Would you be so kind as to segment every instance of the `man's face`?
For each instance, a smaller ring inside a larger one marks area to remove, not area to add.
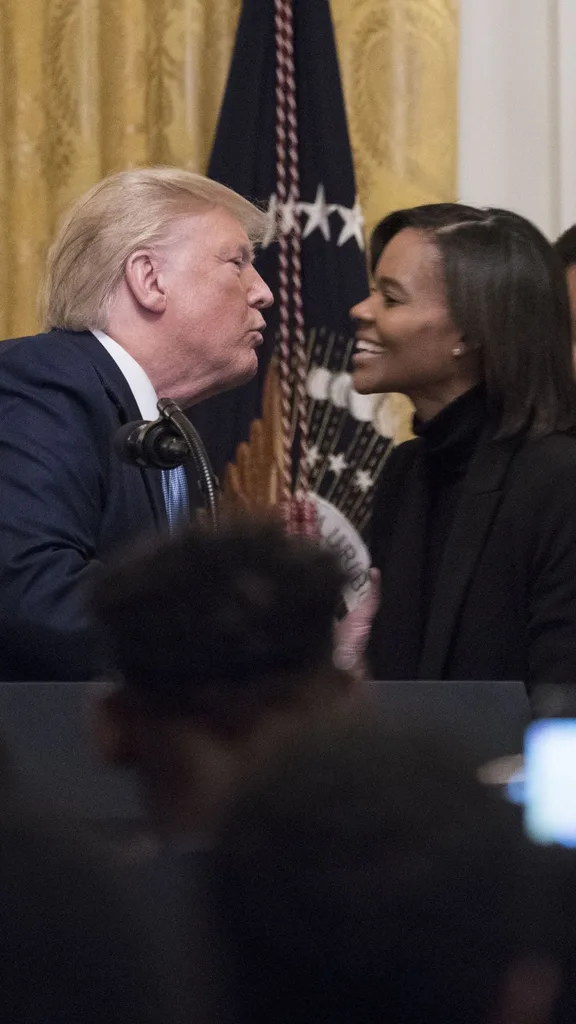
[[[254,376],[258,366],[256,349],[261,343],[265,321],[260,311],[273,303],[273,294],[253,266],[253,250],[243,226],[224,209],[213,209],[178,220],[162,254],[161,276],[167,299],[162,323],[174,375],[169,396],[178,401],[197,400],[242,384]]]

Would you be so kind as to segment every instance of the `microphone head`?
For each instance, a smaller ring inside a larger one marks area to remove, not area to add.
[[[182,465],[189,457],[189,449],[184,440],[176,434],[166,420],[137,421],[126,424],[117,431],[114,438],[114,448],[121,460],[129,464],[145,468],[153,467],[164,469],[171,469]]]
[[[143,427],[147,426],[146,421],[134,421],[126,424],[119,428],[115,433],[113,442],[114,450],[121,460],[130,464],[139,464],[138,457],[138,450],[140,434]]]

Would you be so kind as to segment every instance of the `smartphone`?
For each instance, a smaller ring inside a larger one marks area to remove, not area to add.
[[[576,718],[549,718],[539,720],[530,725],[525,733],[523,798],[525,831],[531,840],[540,844],[556,844],[569,848],[576,848]]]

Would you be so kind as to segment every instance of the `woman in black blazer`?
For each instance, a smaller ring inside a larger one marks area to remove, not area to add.
[[[402,392],[415,404],[414,439],[395,448],[386,464],[375,500],[372,528],[372,559],[381,574],[381,600],[368,646],[373,677],[383,679],[524,680],[529,690],[540,682],[576,683],[576,386],[573,378],[568,299],[563,269],[550,244],[530,222],[504,210],[482,210],[455,204],[437,204],[395,212],[378,224],[371,243],[374,290],[351,311],[358,325],[353,384],[361,393]]]

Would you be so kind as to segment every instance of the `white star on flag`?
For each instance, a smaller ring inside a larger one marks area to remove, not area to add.
[[[311,445],[308,450],[307,459],[308,465],[310,469],[314,469],[316,465],[320,458],[320,451],[318,445]]]
[[[362,252],[364,249],[364,240],[363,231],[364,219],[357,199],[354,207],[351,209],[341,206],[335,207],[344,222],[337,244],[339,247],[345,244],[349,239],[354,238]]]
[[[374,484],[374,481],[367,470],[358,470],[355,474],[353,481],[353,487],[364,494],[368,493]]]
[[[280,224],[280,229],[283,234],[288,234],[294,229],[296,221],[295,220],[296,207],[292,198],[289,198],[287,202],[282,206]]]
[[[299,210],[307,216],[308,220],[303,232],[302,238],[306,238],[317,228],[321,231],[326,241],[330,241],[330,227],[328,218],[330,210],[326,203],[324,187],[320,184],[317,190],[315,202],[313,203],[299,202]]]
[[[330,471],[339,477],[348,465],[343,454],[339,453],[328,457],[329,471]]]
[[[277,231],[278,202],[276,194],[271,194],[266,213],[266,228],[264,236],[262,240],[262,248],[267,248],[276,237]]]
[[[365,249],[363,230],[364,221],[358,200],[351,209],[341,205],[326,203],[324,186],[320,184],[317,189],[316,198],[313,203],[301,201],[296,203],[291,197],[284,203],[279,203],[276,194],[271,194],[266,213],[266,228],[261,247],[265,249],[281,234],[288,235],[296,228],[296,214],[303,214],[307,219],[302,235],[306,239],[317,229],[321,231],[326,241],[330,241],[331,233],[329,218],[331,214],[338,213],[343,223],[336,243],[340,247],[353,238],[361,250]]]

